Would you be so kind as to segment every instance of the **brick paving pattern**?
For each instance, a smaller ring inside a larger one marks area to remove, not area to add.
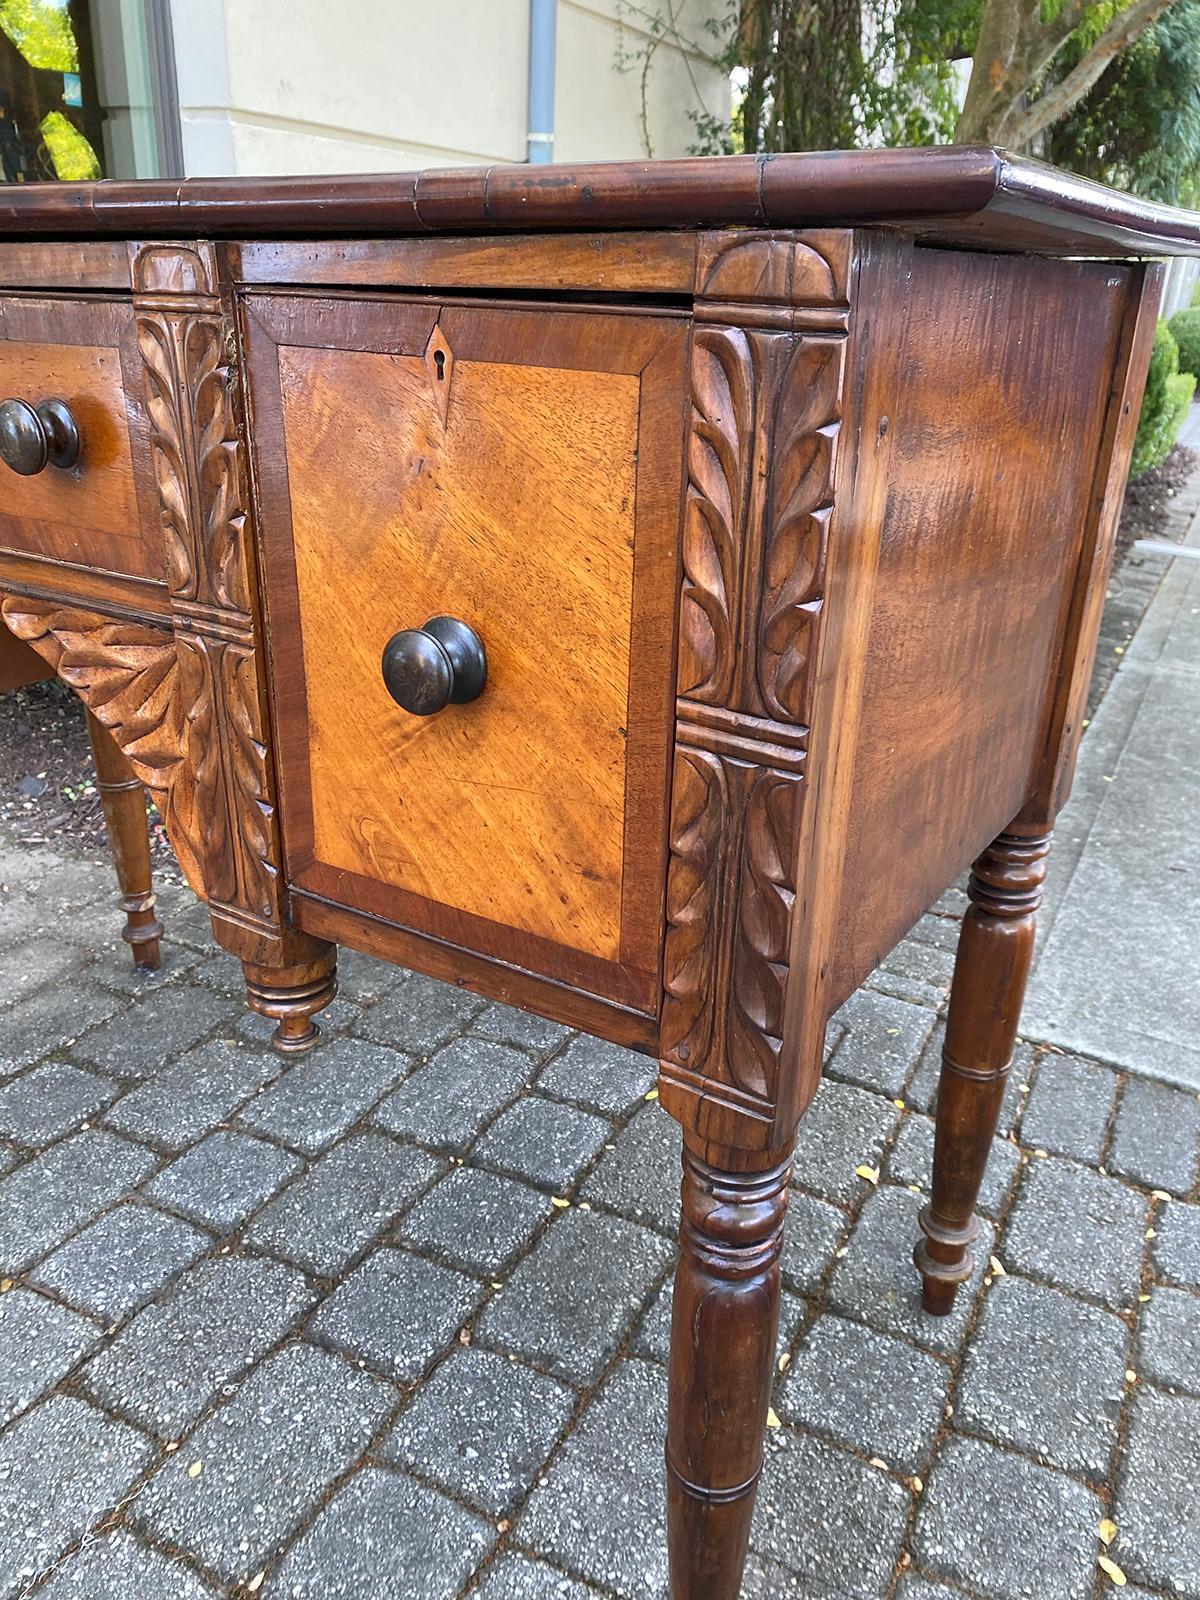
[[[653,1100],[651,1062],[348,953],[321,1049],[291,1065],[267,1051],[262,1021],[243,1013],[236,963],[211,948],[203,910],[178,888],[163,893],[168,939],[160,976],[133,979],[105,873],[0,844],[0,1187],[0,1597],[88,1600],[376,1596],[383,1600],[656,1600],[665,1594],[661,1451],[678,1173],[678,1134]],[[826,1079],[801,1130],[786,1254],[778,1385],[745,1593],[752,1600],[1092,1600],[1112,1589],[1101,1554],[1128,1575],[1127,1594],[1200,1600],[1200,1105],[1188,1093],[1030,1044],[1020,1048],[985,1190],[977,1275],[950,1320],[923,1317],[909,1251],[931,1164],[937,1057],[961,893],[952,890],[831,1023]],[[60,893],[77,902],[73,914],[48,915]],[[41,920],[62,937],[27,939]]]

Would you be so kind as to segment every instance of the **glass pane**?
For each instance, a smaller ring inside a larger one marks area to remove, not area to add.
[[[0,0],[0,180],[11,182],[153,176],[160,170],[144,4],[139,0]]]

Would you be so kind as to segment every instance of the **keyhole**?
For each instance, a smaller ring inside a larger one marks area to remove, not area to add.
[[[437,381],[442,382],[445,378],[445,365],[446,357],[444,351],[439,349],[434,351],[434,361],[436,369]]]

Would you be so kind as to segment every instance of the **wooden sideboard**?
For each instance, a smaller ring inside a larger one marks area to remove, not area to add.
[[[974,862],[948,1020],[932,1194],[917,1252],[928,1311],[944,1314],[971,1268],[973,1211],[1013,1044],[1052,824],[1068,790],[1161,282],[1151,256],[1200,251],[1200,222],[986,150],[953,149],[314,179],[12,187],[0,198],[0,607],[5,623],[76,691],[155,799],[187,879],[209,904],[216,939],[244,961],[250,1005],[276,1020],[280,1050],[308,1049],[345,943],[657,1056],[662,1104],[684,1127],[683,1220],[674,1308],[668,1453],[673,1600],[735,1600],[744,1560],[773,1361],[782,1237],[796,1123],[819,1084],[825,1021],[944,889]]]

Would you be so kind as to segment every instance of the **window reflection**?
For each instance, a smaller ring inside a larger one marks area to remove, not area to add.
[[[96,93],[88,9],[74,0],[0,0],[0,172],[6,182],[89,179],[102,177],[102,114]]]

